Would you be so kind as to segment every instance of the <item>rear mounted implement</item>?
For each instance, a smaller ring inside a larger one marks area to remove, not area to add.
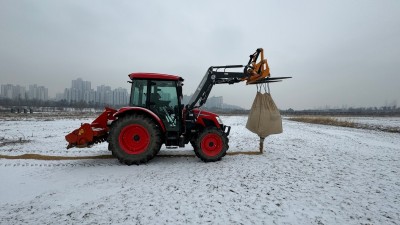
[[[97,118],[91,123],[86,123],[82,124],[80,128],[77,129],[65,136],[68,143],[67,149],[74,147],[89,147],[94,144],[106,141],[107,139],[109,129],[108,124],[116,118],[112,115],[118,111],[111,108],[106,107],[104,112]]]

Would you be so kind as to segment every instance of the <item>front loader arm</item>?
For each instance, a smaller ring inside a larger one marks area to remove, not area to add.
[[[186,107],[189,111],[196,107],[196,104],[199,102],[198,108],[205,104],[214,84],[232,84],[244,81],[248,82],[245,84],[259,84],[264,83],[277,82],[290,77],[278,77],[270,78],[270,72],[269,67],[267,61],[264,57],[263,49],[259,47],[256,52],[251,55],[247,65],[238,65],[216,66],[211,67],[210,66],[199,85]],[[236,68],[244,68],[242,72],[227,72],[227,70]]]
[[[247,75],[242,72],[218,72],[218,69],[225,68],[223,69],[232,68],[243,68],[243,65],[232,65],[228,66],[222,66],[210,67],[207,71],[195,92],[189,102],[187,106],[188,109],[192,110],[199,101],[199,107],[203,105],[206,101],[212,89],[215,84],[221,84],[226,83],[231,84],[243,81],[243,80]]]

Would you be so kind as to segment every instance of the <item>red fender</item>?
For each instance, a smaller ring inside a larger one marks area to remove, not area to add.
[[[149,115],[156,121],[157,121],[161,128],[163,132],[166,132],[166,129],[164,124],[160,118],[159,118],[157,114],[156,114],[150,110],[146,108],[138,107],[121,107],[113,116],[115,117],[119,117],[118,116],[127,112],[134,111],[139,111],[144,112]]]

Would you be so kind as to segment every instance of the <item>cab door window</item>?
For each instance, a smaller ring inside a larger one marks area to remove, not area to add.
[[[156,113],[163,121],[169,131],[179,131],[179,112],[177,90],[177,85],[176,81],[151,81],[150,96],[150,109]]]
[[[148,84],[147,80],[134,80],[132,84],[131,95],[130,105],[134,106],[145,107],[146,107],[147,93],[147,86],[148,88],[147,82]]]

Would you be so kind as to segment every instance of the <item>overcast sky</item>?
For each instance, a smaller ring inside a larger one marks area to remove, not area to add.
[[[279,108],[307,109],[311,108],[377,106],[400,104],[400,0],[381,0],[371,1],[364,0],[298,1],[173,1],[112,1],[52,0],[30,1],[0,0],[0,83],[26,85],[35,84],[47,86],[51,96],[71,86],[71,80],[81,78],[92,82],[92,89],[103,83],[114,88],[120,87],[129,88],[127,75],[132,72],[155,72],[179,75],[185,79],[184,94],[192,94],[209,66],[232,64],[246,64],[250,54],[260,47],[264,49],[271,71],[271,76],[294,76],[290,79],[270,85],[272,94]],[[224,102],[250,108],[256,93],[256,87],[240,84],[215,86],[210,95],[224,96]]]

